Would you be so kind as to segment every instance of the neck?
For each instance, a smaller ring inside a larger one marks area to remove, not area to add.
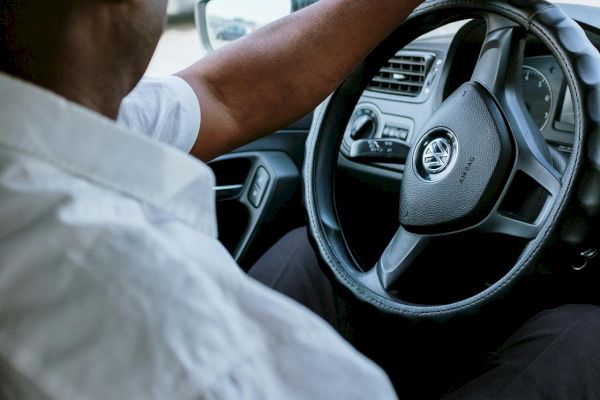
[[[116,56],[91,45],[87,49],[70,47],[68,52],[59,53],[54,64],[50,64],[42,73],[33,71],[35,75],[29,75],[30,81],[50,90],[71,101],[79,104],[112,119],[116,119],[121,102],[135,84],[132,79],[126,79],[128,73],[124,71],[122,66],[117,66],[112,60]],[[91,50],[95,51],[95,55],[85,54]]]
[[[6,42],[13,46],[5,48],[2,55],[5,60],[0,67],[8,73],[52,91],[63,97],[112,119],[116,119],[122,98],[134,87],[143,72],[132,67],[126,50],[117,47],[119,32],[111,31],[111,25],[107,18],[99,20],[97,15],[92,18],[85,18],[85,14],[81,14],[61,26],[53,22],[45,23],[39,19],[40,24],[28,24],[26,28],[12,30]]]
[[[100,73],[94,69],[70,68],[61,67],[63,68],[46,71],[42,74],[26,70],[14,71],[14,75],[51,91],[59,95],[72,102],[77,103],[89,109],[105,116],[111,119],[116,119],[122,98],[128,93],[124,90],[106,90],[111,86],[118,86],[113,82],[100,78],[92,80],[83,80],[77,78],[77,74],[84,74],[88,76],[101,77]]]

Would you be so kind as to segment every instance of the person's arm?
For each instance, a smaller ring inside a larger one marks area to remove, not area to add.
[[[191,86],[202,103],[202,119],[201,132],[192,150],[192,154],[204,160],[208,160],[262,136],[282,128],[309,112],[330,94],[363,58],[381,41],[391,33],[422,0],[322,0],[317,3],[265,27],[206,57],[177,75],[187,81]]]

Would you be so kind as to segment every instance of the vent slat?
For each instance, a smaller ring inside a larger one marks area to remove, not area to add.
[[[412,86],[418,87],[422,87],[422,82],[415,82],[399,80],[381,78],[379,77],[375,77],[374,79],[373,77],[373,82],[385,83],[396,84]]]
[[[423,77],[423,73],[422,72],[418,72],[407,70],[402,70],[395,68],[384,67],[380,70],[383,73],[397,74],[395,73],[411,76]]]
[[[427,62],[423,61],[416,61],[418,62],[405,60],[403,59],[393,58],[389,60],[390,63],[406,65],[417,66],[425,66]]]
[[[409,54],[401,52],[391,58],[379,71],[368,86],[368,89],[378,91],[412,97],[417,97],[421,93],[426,80],[427,75],[435,57],[432,54],[424,53],[423,54],[411,52]]]

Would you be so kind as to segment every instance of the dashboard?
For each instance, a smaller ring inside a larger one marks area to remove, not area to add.
[[[353,157],[352,147],[354,143],[363,139],[389,139],[388,143],[400,143],[410,148],[421,127],[443,101],[461,85],[469,80],[479,55],[480,49],[485,37],[485,25],[483,21],[467,20],[450,24],[423,36],[399,51],[385,64],[367,87],[357,105],[346,128],[340,151],[340,163],[343,167],[367,170],[374,174],[389,172],[402,173],[403,165],[390,162],[361,162]],[[575,122],[572,99],[562,71],[557,61],[537,39],[532,36],[527,39],[522,70],[522,97],[530,115],[549,145],[566,156],[571,152]],[[594,44],[600,48],[600,26],[596,27],[583,24],[586,32]],[[580,6],[572,6],[574,10],[588,16],[590,8],[600,15],[600,8]]]
[[[566,85],[565,78],[555,58],[551,56],[539,56],[525,59],[523,69],[523,97],[528,110],[533,119],[548,142],[556,146],[563,151],[569,151],[572,144],[575,121],[573,106],[569,89]]]

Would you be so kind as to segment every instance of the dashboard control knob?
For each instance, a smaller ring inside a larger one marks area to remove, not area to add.
[[[364,138],[374,137],[377,132],[378,126],[379,125],[378,120],[377,114],[373,110],[366,108],[360,108],[355,111],[351,125],[350,134],[350,138],[354,140]]]

